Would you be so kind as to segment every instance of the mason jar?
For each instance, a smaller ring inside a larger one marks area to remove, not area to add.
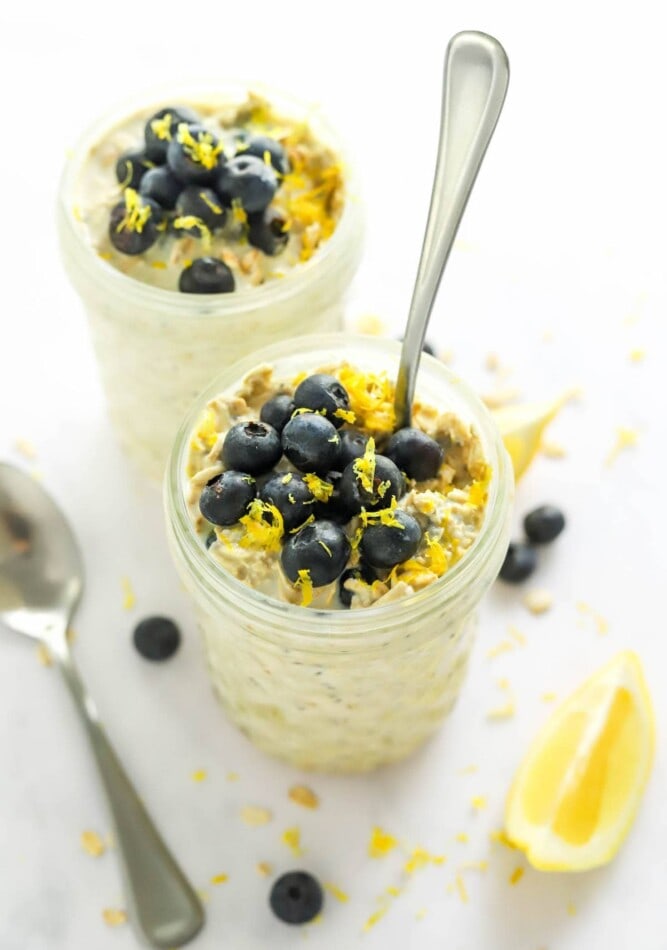
[[[360,262],[363,228],[362,211],[353,175],[341,143],[317,109],[254,85],[283,117],[307,122],[315,138],[341,158],[346,183],[344,208],[331,237],[322,243],[310,259],[292,266],[285,277],[237,292],[207,295],[182,293],[153,286],[125,274],[99,256],[78,216],[75,196],[81,170],[91,149],[136,113],[155,110],[170,102],[196,105],[243,102],[248,87],[225,84],[203,89],[171,89],[124,104],[102,118],[80,140],[64,168],[57,203],[57,222],[62,259],[68,275],[85,308],[111,420],[122,445],[145,473],[160,478],[179,422],[197,394],[215,374],[256,349],[288,337],[342,329],[343,297]]]
[[[234,395],[249,371],[262,364],[274,365],[277,380],[347,361],[362,371],[397,373],[401,346],[392,340],[337,334],[292,340],[267,349],[227,369],[196,400],[177,434],[165,478],[165,512],[169,543],[177,569],[190,596],[201,632],[213,687],[230,719],[261,749],[302,769],[332,772],[359,772],[404,758],[430,737],[454,704],[464,678],[474,636],[476,607],[498,574],[508,546],[513,480],[511,464],[491,415],[475,393],[440,361],[423,354],[416,393],[422,403],[454,414],[474,427],[492,471],[485,514],[480,532],[464,556],[439,579],[415,594],[382,606],[346,610],[306,608],[278,601],[243,584],[211,559],[193,525],[187,507],[188,476],[186,471],[190,441],[206,404],[218,394]]]

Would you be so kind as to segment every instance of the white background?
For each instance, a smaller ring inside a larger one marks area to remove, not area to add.
[[[54,4],[5,4],[0,15],[2,267],[0,362],[0,450],[5,458],[39,471],[73,520],[87,563],[87,590],[75,623],[77,657],[125,764],[193,881],[209,893],[207,929],[194,945],[201,950],[287,948],[397,950],[581,950],[585,948],[665,950],[666,765],[661,735],[654,772],[631,837],[611,867],[579,876],[527,873],[514,888],[507,881],[521,857],[489,841],[489,831],[500,825],[505,791],[531,737],[550,711],[541,694],[564,694],[621,648],[636,648],[645,664],[660,727],[665,721],[664,397],[666,176],[664,39],[654,4],[378,3],[78,3],[62,0]],[[535,504],[552,500],[568,512],[568,531],[544,556],[535,582],[555,595],[552,612],[536,619],[521,604],[522,591],[496,587],[486,602],[470,676],[456,711],[430,746],[404,765],[366,777],[307,779],[322,799],[319,811],[307,812],[287,800],[287,788],[304,777],[256,752],[225,720],[209,690],[196,631],[166,553],[158,491],[135,478],[109,430],[81,308],[60,267],[53,223],[54,192],[66,149],[89,121],[116,101],[150,85],[209,76],[256,78],[320,102],[353,146],[363,181],[368,217],[367,255],[351,293],[351,316],[374,311],[397,333],[408,302],[424,224],[434,158],[443,53],[448,37],[466,27],[494,33],[508,49],[512,73],[506,106],[469,206],[441,289],[430,337],[454,353],[454,366],[486,392],[494,386],[483,360],[495,351],[526,399],[547,398],[580,384],[582,397],[563,411],[549,435],[568,449],[561,461],[539,457],[517,492],[517,518]],[[69,699],[54,670],[41,667],[31,645],[5,632],[0,640],[0,950],[125,950],[137,946],[128,925],[111,931],[102,921],[102,908],[123,906],[114,853],[93,860],[78,845],[84,828],[106,833],[110,821]],[[296,932],[277,922],[267,909],[268,882],[256,874],[256,862],[269,860],[278,872],[300,864],[350,893],[345,905],[328,896],[323,922]],[[134,622],[155,611],[179,618],[186,640],[171,663],[152,667],[135,654],[129,641]],[[371,827],[377,822],[411,848],[419,845],[448,856],[448,863],[401,878],[402,851],[375,862],[365,854]],[[361,930],[386,886],[406,884],[384,918],[366,935]],[[486,712],[503,701],[500,677],[508,677],[516,698],[516,717],[489,723]],[[605,467],[619,425],[639,430],[639,444]],[[269,807],[275,819],[261,829],[246,828],[238,814],[246,803]],[[488,871],[463,871],[471,900],[447,892],[461,863],[485,859]],[[512,622],[526,635],[527,646],[487,659]],[[295,862],[279,837],[291,825],[300,825],[306,854]],[[585,600],[610,623],[606,637],[575,606]],[[121,584],[127,574],[137,593],[136,609],[123,611]],[[24,460],[13,444],[21,436],[36,444],[38,460]],[[489,807],[477,814],[469,802],[484,795]],[[230,882],[213,888],[210,877],[227,872]],[[643,362],[628,359],[633,348],[646,350]],[[195,769],[207,769],[206,782],[193,783]]]

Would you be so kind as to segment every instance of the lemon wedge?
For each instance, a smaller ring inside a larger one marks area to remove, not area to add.
[[[543,434],[547,426],[555,417],[570,396],[563,396],[556,401],[509,406],[493,411],[492,414],[500,431],[506,448],[512,462],[516,482],[523,475],[538,452]]]
[[[505,819],[507,837],[523,851],[533,866],[543,871],[582,871],[605,864],[614,856],[629,831],[651,768],[655,740],[652,704],[639,659],[632,651],[620,653],[592,676],[553,713],[534,742],[516,775],[507,800]]]

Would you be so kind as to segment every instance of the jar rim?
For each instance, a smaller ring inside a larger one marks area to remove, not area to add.
[[[341,258],[356,256],[363,230],[363,212],[354,165],[350,161],[348,149],[318,107],[262,83],[211,79],[178,87],[154,88],[116,103],[81,134],[63,168],[58,188],[57,203],[60,219],[77,248],[76,258],[78,266],[88,271],[106,292],[125,299],[133,307],[157,309],[167,318],[207,318],[214,314],[236,316],[306,293],[311,285],[325,279],[327,274],[341,266]],[[151,285],[125,274],[100,257],[76,221],[72,209],[74,188],[78,173],[91,146],[132,114],[162,104],[165,100],[240,101],[251,92],[256,92],[293,118],[306,115],[308,122],[317,127],[316,137],[329,145],[339,158],[344,169],[345,198],[341,215],[332,234],[318,249],[310,260],[298,263],[284,279],[268,282],[243,293],[198,295],[195,302],[190,295]]]
[[[370,350],[384,352],[392,362],[398,362],[400,343],[392,340],[342,333],[303,337],[266,347],[226,369],[196,400],[178,431],[165,473],[164,496],[166,519],[181,552],[210,599],[233,598],[235,611],[243,610],[256,621],[258,617],[266,618],[267,626],[274,622],[289,627],[290,632],[307,638],[315,624],[326,623],[326,640],[349,640],[362,633],[366,643],[375,632],[380,636],[387,625],[394,627],[403,619],[411,623],[435,605],[454,601],[463,594],[470,579],[480,574],[506,529],[507,514],[514,483],[511,462],[492,416],[477,394],[442,362],[427,354],[421,354],[425,364],[439,375],[447,386],[454,388],[472,414],[475,427],[484,440],[486,459],[492,470],[486,513],[479,533],[465,555],[439,579],[421,590],[388,604],[351,611],[303,607],[287,603],[255,590],[215,564],[207,554],[192,524],[185,499],[185,457],[193,427],[207,402],[242,379],[256,366],[294,355],[296,348],[305,358],[321,349],[344,350],[352,356]]]

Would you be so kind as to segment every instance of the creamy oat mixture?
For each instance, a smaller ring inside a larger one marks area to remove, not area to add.
[[[455,414],[418,402],[414,404],[412,425],[431,436],[445,451],[436,477],[423,482],[406,479],[406,491],[392,507],[369,517],[391,524],[392,510],[401,510],[416,518],[423,532],[417,553],[389,570],[378,569],[372,582],[356,579],[346,580],[353,609],[386,604],[407,596],[433,583],[466,554],[478,535],[484,519],[491,470],[484,457],[481,442],[474,429],[461,421]],[[203,488],[224,470],[220,456],[226,433],[238,422],[258,419],[261,406],[273,396],[284,393],[292,395],[307,372],[292,380],[277,379],[272,366],[262,365],[247,376],[236,393],[223,393],[209,402],[191,438],[187,463],[187,502],[193,525],[214,562],[250,587],[284,601],[322,609],[341,608],[336,582],[313,590],[290,583],[280,568],[280,540],[262,518],[262,510],[229,527],[214,527],[200,514],[199,501]],[[335,376],[348,392],[351,412],[341,432],[352,427],[372,437],[380,454],[394,428],[394,384],[384,375],[366,374],[347,363],[310,370]],[[368,521],[363,512],[344,527],[351,546],[348,568],[359,562],[359,540]],[[287,473],[295,470],[283,455],[274,471]]]
[[[116,163],[124,153],[141,147],[147,120],[156,112],[157,106],[135,114],[116,127],[91,148],[81,167],[74,195],[72,214],[101,258],[123,273],[152,286],[177,291],[180,273],[195,259],[204,256],[222,260],[233,274],[236,293],[288,276],[292,269],[309,260],[334,232],[341,215],[345,199],[344,176],[339,157],[329,148],[317,140],[307,123],[295,121],[273,110],[266,100],[251,93],[243,104],[187,103],[201,118],[202,124],[219,138],[224,155],[233,155],[237,133],[267,136],[280,143],[289,161],[288,172],[279,176],[279,186],[269,206],[279,213],[287,241],[277,253],[269,254],[250,244],[248,217],[240,200],[228,208],[224,226],[217,231],[193,225],[194,235],[179,236],[167,225],[154,245],[136,255],[128,255],[116,249],[109,236],[111,210],[132,190],[123,191],[116,174]],[[172,211],[167,215],[170,220],[177,214]]]

